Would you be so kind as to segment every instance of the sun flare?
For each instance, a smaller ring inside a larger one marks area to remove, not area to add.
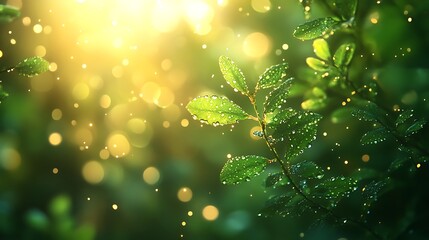
[[[112,47],[116,49],[130,48],[135,45],[141,40],[148,42],[156,42],[159,34],[171,32],[177,29],[183,23],[187,24],[188,29],[198,35],[205,35],[209,34],[212,28],[211,24],[214,17],[214,6],[202,0],[141,0],[76,0],[75,5],[70,8],[71,14],[70,23],[81,32],[77,43],[88,49],[100,48],[104,49]]]

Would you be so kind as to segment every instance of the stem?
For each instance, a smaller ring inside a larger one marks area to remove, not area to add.
[[[266,124],[263,118],[261,118],[258,110],[254,96],[249,96],[249,100],[253,106],[255,113],[263,134],[263,138],[269,149],[273,153],[277,163],[279,164],[281,168],[283,173],[286,177],[292,186],[292,188],[298,195],[302,196],[305,200],[311,204],[311,208],[322,211],[328,214],[336,219],[340,222],[342,222],[338,220],[343,220],[342,223],[344,224],[348,222],[352,223],[368,232],[376,239],[384,239],[380,235],[363,223],[356,220],[343,218],[334,213],[332,210],[318,203],[312,199],[306,194],[301,190],[297,183],[294,181],[290,172],[290,166],[289,162],[284,162],[273,145],[270,142],[266,127]]]

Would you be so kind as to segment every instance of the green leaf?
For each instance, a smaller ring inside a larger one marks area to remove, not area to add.
[[[329,66],[326,62],[316,58],[310,57],[309,56],[306,60],[307,65],[311,68],[319,72],[326,72],[328,70]]]
[[[366,102],[364,105],[360,106],[354,110],[352,112],[352,116],[356,117],[359,121],[376,122],[384,122],[385,117],[387,113],[375,104],[371,102]]]
[[[18,74],[28,77],[33,77],[38,75],[49,70],[49,62],[44,59],[40,57],[36,56],[37,57],[32,57],[25,59],[19,63],[15,66],[14,70],[18,72]]]
[[[236,123],[240,120],[244,120],[249,118],[249,115],[237,105],[226,97],[219,97],[215,95],[210,96],[206,96],[198,97],[189,102],[186,107],[188,111],[192,114],[194,119],[199,120],[204,123],[213,125],[215,126],[227,124],[232,124]]]
[[[377,128],[372,130],[368,132],[363,135],[360,141],[362,145],[376,144],[384,141],[390,136],[390,132],[384,127],[379,127]]]
[[[324,39],[320,38],[313,41],[313,46],[314,52],[316,55],[318,57],[323,60],[329,61],[332,57],[330,51],[327,41]]]
[[[423,120],[419,120],[415,122],[410,126],[409,126],[405,132],[406,136],[409,136],[416,133],[422,129],[427,122],[428,121],[421,119]]]
[[[223,184],[236,184],[241,183],[247,181],[263,172],[269,163],[268,159],[264,157],[252,155],[248,155],[250,156],[245,156],[235,157],[227,161],[220,173],[220,179]]]
[[[285,176],[283,172],[279,172],[275,173],[272,173],[267,176],[265,183],[265,187],[271,187],[275,188],[279,186],[282,186],[288,184],[289,181],[288,180]]]
[[[269,127],[274,129],[273,137],[277,141],[282,142],[286,142],[287,148],[285,156],[286,162],[291,160],[302,153],[306,148],[310,147],[311,142],[316,139],[318,122],[321,120],[321,116],[315,113],[298,111],[288,108],[289,109],[282,110],[271,119],[271,123],[269,123]]]
[[[265,71],[259,78],[257,85],[257,89],[259,88],[264,89],[272,87],[276,85],[281,82],[286,75],[286,71],[288,68],[288,64],[286,63],[276,65],[272,66]]]
[[[334,31],[334,27],[339,24],[339,21],[338,21],[331,17],[327,17],[325,18],[321,18],[310,21],[305,23],[301,25],[296,28],[293,34],[294,36],[295,37],[301,40],[309,40],[327,35],[331,34],[332,31]]]
[[[308,204],[306,199],[302,196],[295,193],[292,191],[285,194],[273,197],[268,200],[265,207],[260,211],[259,215],[266,216],[272,216],[277,215],[285,217],[288,216],[299,216],[309,209],[310,205]]]
[[[378,198],[393,188],[393,182],[388,176],[388,178],[378,181],[373,181],[367,185],[365,187],[363,191],[362,190],[362,194],[367,203],[372,203],[378,200]]]
[[[12,21],[16,18],[20,16],[20,10],[14,7],[0,4],[0,23],[8,23]]]
[[[398,117],[395,122],[395,124],[397,127],[402,124],[404,123],[412,117],[413,117],[414,113],[415,112],[411,109],[409,109],[404,111],[398,116]]]
[[[353,43],[345,43],[347,44],[343,44],[339,47],[335,53],[333,58],[335,66],[339,68],[341,68],[349,65],[353,57],[355,51],[356,45]]]
[[[249,92],[247,84],[245,80],[245,78],[240,68],[229,58],[225,56],[221,56],[219,59],[219,63],[220,69],[226,81],[236,92],[240,91],[243,95],[249,95]]]
[[[293,116],[297,114],[297,111],[291,108],[287,108],[285,109],[280,109],[276,111],[265,115],[265,120],[270,127],[276,128],[280,125],[284,124]]]
[[[343,198],[347,196],[356,189],[356,181],[350,178],[342,177],[333,177],[326,179],[320,183],[315,186],[314,187],[311,192],[314,197],[323,200],[327,201],[331,207],[335,207],[338,202]]]
[[[390,165],[388,170],[391,172],[396,170],[400,168],[404,165],[405,165],[410,162],[411,162],[409,158],[410,157],[402,156],[396,156],[396,158]]]
[[[328,4],[335,10],[336,10],[343,20],[348,20],[355,16],[355,14],[357,6],[357,0],[328,0]]]
[[[378,121],[379,117],[379,115],[375,114],[372,112],[367,111],[362,109],[356,109],[352,111],[352,116],[357,117],[359,121],[376,122]]]
[[[318,122],[321,120],[321,116],[315,113],[309,112],[301,112],[296,115],[292,117],[290,122],[286,124],[288,129],[291,129],[287,136],[288,138],[288,149],[285,155],[286,160],[289,161],[302,153],[306,149],[310,147],[312,142],[316,139]]]
[[[354,110],[354,109],[347,107],[343,107],[336,109],[331,115],[331,122],[336,124],[338,123],[342,123],[348,121],[352,118],[352,113]]]
[[[304,161],[292,165],[290,169],[291,174],[295,177],[298,177],[304,179],[308,179],[315,178],[319,179],[323,178],[324,174],[323,169],[322,169],[313,162],[309,161]]]
[[[322,109],[326,107],[326,98],[313,98],[306,100],[303,102],[301,104],[302,109],[307,110],[318,110]]]
[[[280,108],[285,102],[286,104],[286,98],[288,97],[289,91],[292,85],[293,78],[288,78],[290,79],[285,80],[282,84],[269,93],[264,103],[264,113],[272,112]]]
[[[380,174],[379,172],[373,169],[369,168],[359,168],[358,170],[354,172],[351,176],[351,178],[357,181],[360,181],[375,178],[379,176]]]
[[[327,95],[325,91],[321,88],[317,87],[313,87],[312,89],[312,93],[315,97],[322,98],[327,98]]]

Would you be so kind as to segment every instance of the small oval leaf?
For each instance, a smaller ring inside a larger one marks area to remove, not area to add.
[[[425,121],[427,120],[419,120],[417,121],[410,126],[409,126],[405,132],[406,135],[408,136],[416,133],[422,129],[427,122]]]
[[[223,184],[236,184],[247,181],[263,172],[270,161],[264,157],[252,155],[248,155],[250,156],[245,156],[235,157],[227,161],[220,173],[220,179]]]
[[[269,93],[264,103],[264,113],[268,113],[274,111],[280,107],[286,102],[286,98],[287,98],[292,84],[293,78],[288,78],[290,79],[285,80],[282,84]]]
[[[315,97],[322,98],[327,98],[327,95],[325,91],[321,88],[317,87],[313,87],[312,92],[312,93]]]
[[[322,119],[321,115],[311,112],[298,112],[298,114],[292,117],[287,123],[282,126],[278,127],[273,135],[277,138],[282,137],[287,139],[287,144],[288,148],[285,154],[285,159],[288,161],[292,161],[296,157],[303,153],[305,149],[310,148],[312,142],[316,139],[318,123]],[[287,129],[287,136],[284,136],[283,129]]]
[[[294,174],[294,177],[298,177],[302,179],[310,179],[315,178],[319,179],[323,178],[324,173],[322,168],[318,167],[314,162],[308,161],[304,161],[291,165],[290,171],[293,176]]]
[[[286,143],[287,149],[285,156],[286,161],[290,161],[299,155],[302,154],[305,149],[309,148],[311,143],[316,139],[318,123],[322,117],[318,114],[311,112],[303,111],[299,111],[289,108],[280,111],[274,116],[267,120],[268,127],[274,130],[272,137],[277,141]]]
[[[345,197],[347,197],[349,194],[357,189],[356,187],[357,181],[351,178],[341,177],[332,177],[327,179],[326,179],[314,187],[311,192],[317,198],[326,200],[331,207],[335,207],[338,202]]]
[[[375,144],[385,141],[389,136],[389,131],[385,128],[383,127],[379,127],[368,132],[363,135],[360,141],[362,145]]]
[[[265,181],[265,187],[267,188],[271,187],[276,188],[276,187],[285,185],[289,183],[288,179],[285,177],[284,172],[276,172],[278,173],[273,173],[269,174]]]
[[[335,124],[342,123],[343,123],[350,120],[352,117],[352,112],[355,110],[352,108],[346,107],[342,107],[340,108],[335,110],[331,115],[331,122]]]
[[[287,121],[298,113],[298,111],[292,108],[287,108],[285,109],[280,109],[277,111],[265,115],[265,120],[270,126],[271,127],[275,128],[282,124],[288,123],[287,122]]]
[[[28,77],[31,77],[36,76],[44,72],[48,71],[49,67],[49,62],[44,59],[40,57],[36,56],[37,57],[32,57],[25,59],[19,63],[15,66],[14,70],[18,72],[18,74]]]
[[[364,189],[365,189],[362,193],[362,195],[367,204],[371,205],[373,202],[377,201],[379,197],[386,193],[394,188],[394,183],[390,177],[385,178],[379,181],[375,180],[374,180],[367,184]]]
[[[327,63],[324,61],[320,60],[316,58],[310,57],[309,56],[306,60],[306,62],[308,66],[316,71],[321,72],[325,72],[327,71],[329,67]]]
[[[311,206],[303,196],[299,194],[297,194],[293,191],[289,191],[284,194],[270,198],[267,202],[265,207],[260,211],[259,216],[273,216],[278,215],[283,217],[290,216],[299,216],[311,209]]]
[[[321,18],[310,21],[305,23],[301,25],[296,28],[293,34],[294,36],[295,37],[301,40],[309,40],[320,37],[330,34],[330,32],[334,30],[334,27],[340,22],[331,17],[327,17],[325,18]]]
[[[412,117],[413,117],[414,113],[415,112],[411,109],[407,109],[409,110],[406,110],[400,114],[397,118],[395,122],[395,125],[398,126],[404,123]]]
[[[236,92],[240,91],[243,95],[249,95],[249,92],[248,87],[246,83],[244,75],[239,67],[229,58],[225,56],[221,56],[219,59],[219,63],[220,69],[226,81]]]
[[[236,123],[240,120],[244,120],[249,118],[249,114],[248,114],[239,106],[227,98],[214,95],[210,96],[206,96],[198,97],[189,102],[186,107],[188,111],[192,114],[195,120],[199,120],[204,123],[213,125],[215,126],[227,124],[232,124]]]
[[[310,98],[312,99],[308,99],[301,103],[301,105],[302,109],[307,110],[319,110],[325,108],[327,104],[327,99],[325,98]]]
[[[358,118],[359,121],[376,122],[385,122],[385,119],[388,114],[376,104],[369,101],[365,103],[364,104],[364,105],[359,106],[352,111],[352,116]]]
[[[333,58],[335,66],[339,68],[341,68],[349,65],[353,57],[355,50],[356,45],[353,43],[345,43],[347,44],[342,44],[337,50],[335,53]]]
[[[328,44],[326,40],[321,38],[320,38],[313,41],[313,46],[314,52],[316,55],[318,57],[323,60],[328,61],[332,58]]]
[[[264,89],[272,87],[276,85],[282,81],[286,75],[286,71],[288,68],[288,64],[286,63],[282,63],[277,65],[272,66],[265,71],[259,78],[257,85],[257,89]]]
[[[376,170],[369,168],[359,168],[351,174],[350,177],[355,180],[360,182],[361,181],[371,179],[373,179],[379,176],[380,173]]]

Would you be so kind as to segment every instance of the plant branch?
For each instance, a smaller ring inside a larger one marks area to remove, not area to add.
[[[382,126],[389,130],[389,131],[392,135],[400,144],[414,148],[419,151],[421,155],[425,156],[429,156],[429,151],[416,144],[412,142],[407,140],[404,136],[402,136],[398,133],[397,129],[383,122],[378,119],[377,118],[377,122]],[[348,70],[344,72],[345,81],[352,89],[355,96],[356,94],[360,98],[369,102],[373,104],[387,112],[390,110],[384,108],[371,99],[362,94],[362,93],[353,81],[352,82],[349,78]]]
[[[291,185],[293,190],[299,195],[303,197],[306,201],[312,205],[311,207],[324,212],[333,217],[338,221],[343,220],[342,223],[344,224],[348,222],[352,223],[370,233],[376,239],[384,239],[380,235],[363,223],[356,220],[343,218],[334,213],[331,209],[318,203],[312,199],[306,194],[305,194],[294,180],[290,172],[290,166],[288,162],[284,162],[273,145],[271,144],[270,139],[267,132],[266,125],[265,121],[260,116],[254,97],[250,95],[249,99],[252,104],[260,126],[263,134],[263,138],[269,149],[274,155],[276,161],[275,162],[279,163],[283,173],[288,180]]]

